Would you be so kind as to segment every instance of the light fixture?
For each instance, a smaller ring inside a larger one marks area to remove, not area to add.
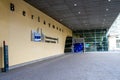
[[[108,0],[108,2],[111,2],[111,0]]]
[[[74,5],[75,6],[77,6],[76,2]]]
[[[106,12],[107,11],[110,9],[106,8]]]
[[[79,10],[78,14],[82,13],[80,12]]]

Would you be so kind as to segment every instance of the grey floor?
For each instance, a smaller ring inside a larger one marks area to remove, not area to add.
[[[118,53],[114,54],[110,53],[95,53],[97,54],[92,53],[89,53],[85,54],[71,54],[67,55],[57,58],[46,61],[36,63],[26,66],[15,69],[10,71],[6,73],[0,73],[0,80],[120,80],[120,54]]]

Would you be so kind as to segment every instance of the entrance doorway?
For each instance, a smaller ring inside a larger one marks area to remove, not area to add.
[[[65,47],[64,51],[65,53],[69,53],[72,52],[72,37],[68,37],[70,36],[66,37]]]

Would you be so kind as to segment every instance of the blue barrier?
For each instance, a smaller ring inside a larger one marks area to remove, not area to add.
[[[75,53],[79,52],[83,52],[84,50],[84,44],[82,43],[75,43],[74,46],[74,51]]]

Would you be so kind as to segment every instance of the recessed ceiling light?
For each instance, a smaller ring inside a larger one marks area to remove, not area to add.
[[[107,11],[110,9],[106,8],[106,12]]]
[[[107,16],[106,14],[105,16]]]
[[[74,5],[75,6],[77,6],[76,2]]]
[[[111,0],[108,0],[108,2],[111,2]]]
[[[78,12],[79,15],[81,12]]]

